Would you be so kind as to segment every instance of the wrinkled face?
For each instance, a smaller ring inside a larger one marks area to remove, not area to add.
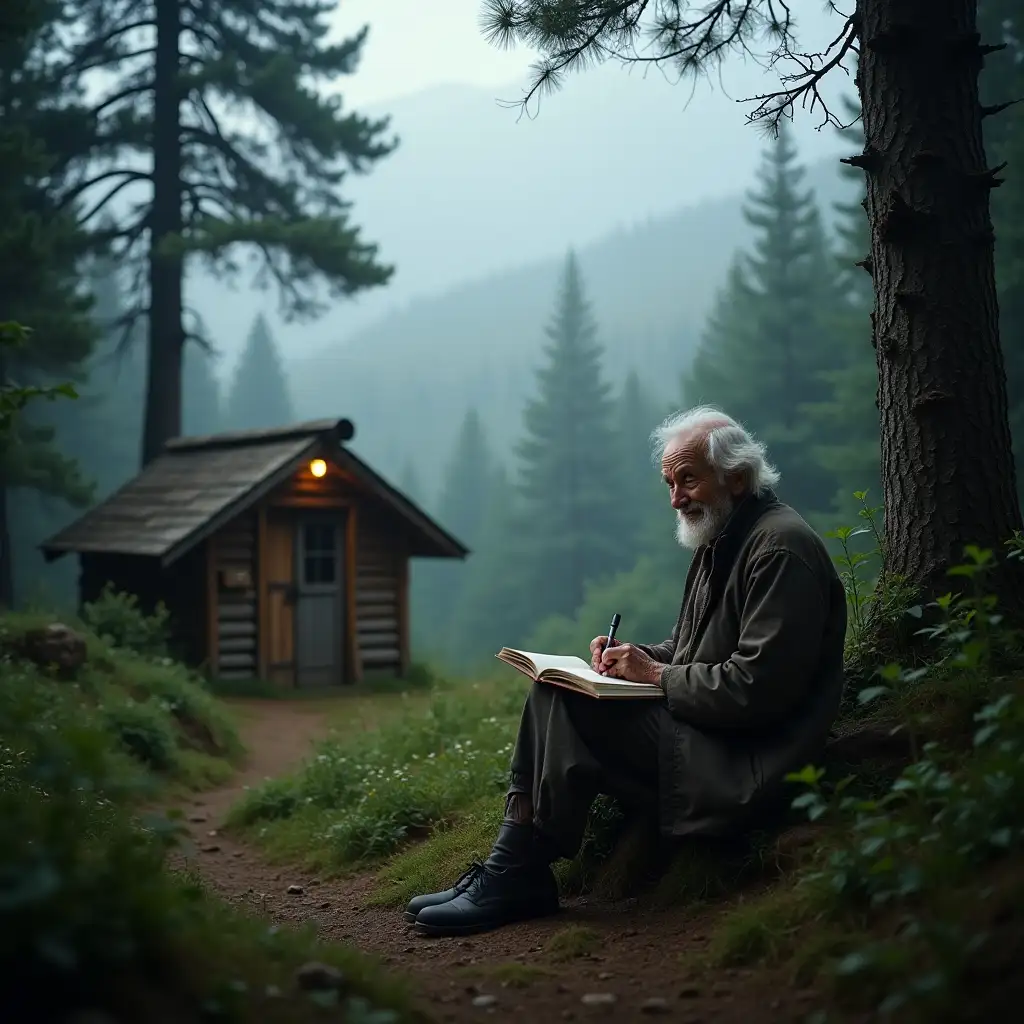
[[[706,431],[700,431],[680,437],[669,443],[664,452],[662,462],[663,478],[669,490],[670,500],[677,517],[676,539],[684,547],[692,549],[710,542],[723,528],[744,488],[742,474],[730,474],[722,483],[708,461],[706,455]]]

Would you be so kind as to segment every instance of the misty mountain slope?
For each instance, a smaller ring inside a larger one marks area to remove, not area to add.
[[[356,448],[388,475],[397,476],[407,458],[417,462],[420,478],[428,486],[449,457],[457,427],[469,405],[477,405],[493,443],[506,453],[519,437],[519,419],[545,339],[543,331],[553,308],[565,253],[472,281],[439,295],[410,301],[338,344],[309,357],[288,359],[289,376],[298,415],[303,418],[345,414],[357,423]],[[651,390],[670,403],[678,392],[678,380],[698,339],[709,305],[736,250],[749,242],[750,230],[742,218],[742,197],[738,195],[686,208],[613,233],[578,250],[581,271],[607,353],[606,371],[614,383],[634,367]],[[809,169],[807,181],[825,207],[847,193],[831,159]]]
[[[380,245],[381,258],[397,268],[390,284],[336,304],[317,322],[285,324],[276,316],[276,295],[253,293],[242,283],[235,299],[224,302],[224,288],[196,266],[188,278],[188,300],[200,310],[226,358],[225,369],[230,370],[256,311],[264,311],[286,355],[304,356],[372,324],[407,302],[454,288],[462,282],[555,256],[571,242],[583,247],[604,237],[618,225],[629,225],[697,201],[736,194],[749,185],[764,141],[760,132],[745,122],[749,106],[735,101],[767,87],[753,68],[738,66],[725,73],[729,94],[717,85],[676,86],[653,70],[646,76],[610,65],[567,77],[563,89],[543,99],[533,118],[501,105],[520,96],[520,84],[489,88],[443,84],[362,110],[369,117],[388,116],[401,143],[367,175],[350,174],[341,188],[365,239]],[[814,132],[815,118],[798,117],[793,129],[805,161],[813,163],[845,149],[833,132]]]

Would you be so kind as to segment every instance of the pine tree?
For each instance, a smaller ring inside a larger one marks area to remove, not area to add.
[[[439,498],[438,515],[441,523],[457,537],[471,547],[477,540],[488,499],[489,486],[492,458],[481,419],[475,408],[470,408],[464,417],[443,482]]]
[[[83,265],[83,281],[94,299],[90,313],[98,339],[94,350],[86,363],[77,401],[39,404],[33,412],[39,423],[55,431],[53,443],[62,454],[76,463],[82,477],[93,484],[93,500],[102,500],[136,474],[138,467],[138,439],[141,433],[145,350],[141,345],[120,346],[121,332],[117,325],[124,309],[117,269],[108,257],[97,257]],[[72,521],[80,512],[76,507],[20,491],[11,500],[12,532],[17,540],[16,593],[44,596],[51,604],[74,607],[77,589],[77,566],[74,558],[45,563],[37,545]]]
[[[532,584],[532,567],[526,560],[529,550],[517,528],[521,524],[515,488],[506,469],[499,464],[493,468],[486,511],[482,519],[478,542],[467,560],[465,581],[453,610],[446,653],[457,666],[467,667],[486,662],[501,646],[521,644],[538,618],[538,605],[547,605],[547,596]]]
[[[388,282],[392,269],[378,262],[376,246],[363,241],[338,190],[348,172],[364,173],[395,147],[385,137],[387,122],[343,111],[340,97],[322,95],[314,85],[355,72],[367,31],[338,43],[327,41],[336,4],[327,0],[223,0],[67,0],[61,6],[67,23],[50,57],[53,68],[67,82],[87,76],[91,93],[66,133],[64,159],[80,171],[65,195],[89,198],[88,216],[116,212],[118,223],[104,238],[116,245],[118,262],[142,269],[130,316],[146,316],[149,351],[142,461],[148,463],[181,428],[184,349],[190,337],[183,324],[183,285],[186,262],[193,253],[217,273],[235,274],[238,248],[249,248],[261,261],[257,282],[277,285],[287,315],[310,318],[324,310],[316,285],[325,280],[334,296],[346,296]]]
[[[523,518],[519,528],[532,569],[538,615],[573,613],[582,600],[585,583],[618,571],[629,558],[622,541],[626,520],[623,510],[623,494],[614,483],[609,461],[615,455],[614,410],[609,387],[601,378],[602,350],[596,339],[596,327],[585,297],[576,258],[569,253],[556,309],[546,333],[550,343],[544,349],[545,364],[537,372],[536,394],[524,411],[525,436],[517,451],[520,461],[519,488]]]
[[[659,419],[657,407],[643,387],[635,370],[631,370],[624,383],[618,401],[617,429],[618,433],[618,456],[614,472],[617,480],[621,481],[621,494],[628,497],[622,504],[627,523],[623,537],[623,543],[630,556],[629,561],[635,560],[641,553],[652,516],[657,509],[663,520],[666,500],[659,472],[652,463],[651,434]]]
[[[470,408],[465,415],[443,481],[439,497],[437,517],[442,526],[473,551],[478,543],[489,499],[492,459],[481,420],[475,408]],[[436,645],[438,653],[451,649],[450,627],[453,611],[466,578],[466,565],[449,561],[436,561],[419,567],[418,578],[422,599],[421,622],[424,629],[438,641]]]
[[[235,373],[228,400],[225,418],[226,428],[230,430],[243,430],[284,426],[296,421],[288,391],[287,379],[280,357],[265,319],[261,314],[255,319]]]
[[[807,459],[807,447],[814,441],[802,409],[829,397],[825,373],[836,368],[839,358],[829,331],[829,317],[841,295],[822,222],[812,191],[799,188],[805,174],[788,131],[783,130],[764,155],[759,189],[749,194],[744,218],[757,231],[751,253],[737,256],[724,289],[718,296],[691,369],[684,377],[684,398],[688,405],[713,403],[741,421],[770,447],[771,455],[782,474],[781,494],[805,514],[828,506],[833,490],[831,475]]]
[[[426,511],[430,504],[420,475],[413,460],[409,459],[404,463],[398,482],[398,488],[408,498]]]
[[[215,354],[208,346],[192,343],[186,347],[183,368],[183,382],[182,421],[183,431],[186,435],[197,436],[215,434],[221,431],[223,421],[220,388],[214,372]]]
[[[46,144],[51,117],[60,100],[60,89],[49,76],[44,57],[52,41],[48,19],[53,13],[52,5],[42,2],[19,11],[20,32],[4,32],[0,42],[0,321],[16,321],[30,328],[26,344],[0,348],[0,386],[44,386],[59,381],[79,378],[95,339],[88,315],[89,300],[77,289],[76,264],[83,251],[84,239],[71,216],[61,209],[54,190],[53,157]],[[92,491],[74,463],[53,444],[54,433],[36,406],[18,416],[0,440],[0,607],[9,606],[14,600],[14,568],[12,551],[22,546],[11,534],[11,500],[16,491],[32,492],[79,505],[88,501]]]

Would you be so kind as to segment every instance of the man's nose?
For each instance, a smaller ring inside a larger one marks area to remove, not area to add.
[[[684,508],[687,502],[684,494],[677,490],[673,490],[671,493],[670,502],[673,509],[678,511]]]

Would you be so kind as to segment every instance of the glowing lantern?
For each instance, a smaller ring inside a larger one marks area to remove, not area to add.
[[[322,459],[317,458],[312,460],[309,465],[310,472],[314,477],[319,478],[324,477],[327,471],[327,467],[326,462]]]

